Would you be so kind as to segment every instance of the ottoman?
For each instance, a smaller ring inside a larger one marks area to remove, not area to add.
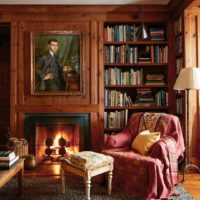
[[[98,153],[90,151],[84,151],[77,153],[73,154],[68,158],[63,159],[61,163],[61,171],[62,189],[62,193],[65,193],[65,171],[78,175],[83,177],[85,182],[86,196],[86,200],[90,200],[90,198],[91,178],[98,175],[108,172],[108,195],[111,195],[112,185],[112,177],[113,165],[114,159],[110,156],[105,155]]]

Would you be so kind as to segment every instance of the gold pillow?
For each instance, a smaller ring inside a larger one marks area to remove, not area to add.
[[[150,133],[149,129],[139,133],[134,140],[132,144],[132,148],[142,154],[145,155],[147,154],[153,145],[154,144],[160,139],[160,132],[156,132]]]

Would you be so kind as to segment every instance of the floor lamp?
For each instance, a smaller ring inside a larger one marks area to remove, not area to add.
[[[189,91],[192,90],[200,90],[200,69],[198,68],[188,67],[190,68],[184,68],[181,70],[177,79],[174,86],[174,90],[185,90],[186,94],[186,116],[187,114],[186,123],[186,136],[185,140],[186,146],[186,157],[183,169],[183,177],[182,181],[185,181],[185,177],[184,176],[186,172],[189,167],[197,169],[200,174],[200,170],[199,167],[191,163],[190,158],[190,141],[189,120]]]

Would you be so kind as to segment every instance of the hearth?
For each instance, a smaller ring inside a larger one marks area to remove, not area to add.
[[[30,114],[26,114],[25,121],[25,137],[29,143],[29,153],[35,154],[38,163],[42,162],[51,161],[49,162],[59,161],[59,157],[67,156],[74,152],[78,152],[84,150],[88,150],[90,147],[90,139],[89,122],[89,118],[90,120],[89,114],[33,114],[28,113]]]

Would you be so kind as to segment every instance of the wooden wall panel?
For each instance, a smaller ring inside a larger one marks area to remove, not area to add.
[[[44,25],[42,22],[42,28],[40,22],[26,22],[24,23],[20,23],[20,41],[22,41],[19,46],[20,52],[19,59],[20,57],[20,66],[19,70],[20,70],[18,78],[18,85],[19,93],[25,95],[21,95],[18,100],[20,105],[55,105],[80,104],[90,104],[90,87],[91,83],[90,78],[90,41],[89,22],[82,23],[84,22],[61,22],[57,23],[53,22],[46,22]],[[30,61],[31,56],[30,47],[31,47],[30,36],[31,32],[44,31],[62,31],[69,30],[80,31],[83,35],[83,66],[84,71],[83,72],[83,77],[84,95],[80,96],[74,95],[76,96],[56,95],[53,96],[49,95],[41,96],[35,95],[31,95],[31,59]]]
[[[10,85],[10,123],[11,131],[13,135],[17,135],[17,128],[18,124],[17,117],[17,113],[15,110],[15,108],[17,104],[18,91],[17,90],[17,80],[18,70],[17,72],[18,64],[18,47],[19,43],[18,34],[19,34],[18,27],[18,23],[16,22],[12,22],[11,25],[11,55],[12,59],[10,60],[11,64],[10,79]]]
[[[191,9],[184,11],[185,25],[184,23],[185,29],[185,67],[200,67],[198,59],[199,49],[200,43],[199,36],[200,32],[199,21],[200,12],[196,12],[195,10]],[[190,90],[189,103],[189,128],[191,151],[190,149],[191,156],[194,162],[196,162],[199,158],[200,160],[199,153],[199,140],[200,136],[199,132],[200,130],[198,125],[200,120],[199,111],[200,107],[199,100],[199,92],[194,90],[192,90],[191,92]]]

